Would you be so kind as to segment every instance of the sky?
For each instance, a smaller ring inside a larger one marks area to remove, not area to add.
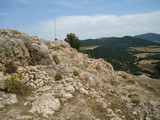
[[[0,28],[15,29],[26,33],[30,35],[36,35],[48,40],[53,40],[55,37],[55,33],[54,20],[56,24],[56,37],[62,40],[65,38],[67,33],[75,33],[81,40],[90,38],[111,37],[120,37],[128,35],[132,36],[134,35],[141,34],[149,32],[156,33],[160,33],[160,0],[0,0]]]

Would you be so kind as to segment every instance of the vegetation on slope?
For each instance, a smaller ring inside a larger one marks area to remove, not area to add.
[[[130,54],[125,51],[119,50],[121,49],[116,49],[104,46],[100,46],[102,47],[98,47],[92,50],[88,50],[84,52],[87,54],[89,54],[90,57],[97,58],[102,58],[107,61],[111,63],[113,66],[115,70],[127,71],[128,72],[134,74],[139,74],[138,70],[139,72],[139,70],[134,63],[135,59],[136,59],[136,57]]]
[[[127,49],[130,47],[140,47],[145,46],[143,47],[148,46],[156,46],[160,45],[160,43],[153,42],[151,41],[145,40],[138,38],[131,37],[129,36],[124,36],[126,37],[118,38],[114,37],[108,38],[90,39],[89,39],[81,41],[81,46],[86,46],[97,45],[104,46],[102,45],[118,49],[126,50]]]
[[[150,33],[147,33],[143,34],[134,36],[135,38],[139,38],[153,41],[160,40],[160,34]]]
[[[79,38],[73,33],[70,33],[69,35],[68,33],[65,39],[65,41],[69,43],[71,47],[72,47],[78,50],[79,52],[80,44]]]
[[[127,50],[131,47],[141,47],[156,46],[160,46],[160,44],[155,42],[138,38],[131,37],[129,36],[124,36],[126,37],[118,38],[114,37],[108,38],[90,39],[82,41],[81,42],[81,46],[86,48],[92,46],[101,46],[90,50],[88,49],[81,51],[87,54],[91,57],[98,58],[102,58],[112,64],[115,70],[119,70],[138,75],[146,71],[143,71],[139,68],[136,66],[135,62],[144,59],[154,59],[159,60],[160,56],[158,55],[147,56],[149,57],[147,58],[137,59],[134,55],[134,54],[143,53],[145,52],[134,50],[136,51],[129,51]],[[150,77],[159,78],[159,75],[152,73],[148,73],[152,76]]]

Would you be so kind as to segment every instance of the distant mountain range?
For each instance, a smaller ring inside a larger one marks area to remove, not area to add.
[[[152,41],[148,40],[135,37],[127,36],[123,37],[113,37],[107,38],[103,37],[105,38],[90,39],[82,40],[81,42],[81,46],[90,46],[94,45],[92,46],[96,45],[105,46],[115,48],[124,49],[128,49],[130,47],[138,47],[145,46],[143,47],[148,46],[159,46],[160,44],[160,43],[159,43]]]
[[[160,40],[160,34],[152,33],[144,33],[146,34],[142,34],[134,36],[135,38],[139,38],[148,40],[155,41]]]

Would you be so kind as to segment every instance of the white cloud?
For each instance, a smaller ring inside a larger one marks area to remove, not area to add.
[[[160,12],[158,11],[159,12],[155,12],[140,14],[136,14],[119,16],[113,15],[104,15],[84,16],[63,16],[56,19],[57,35],[58,39],[64,39],[67,33],[71,33],[72,32],[74,33],[81,39],[93,38],[104,37],[118,36],[133,35],[149,32],[153,32],[158,33],[160,32],[160,22],[159,24],[160,18]],[[49,20],[38,23],[40,26],[37,33],[42,37],[49,39],[53,39],[54,37],[54,20]]]

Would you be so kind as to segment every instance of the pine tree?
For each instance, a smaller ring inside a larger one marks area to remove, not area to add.
[[[72,47],[78,50],[79,52],[80,45],[80,41],[78,37],[73,33],[70,33],[69,35],[68,33],[65,39],[65,41],[69,43],[71,47]]]

